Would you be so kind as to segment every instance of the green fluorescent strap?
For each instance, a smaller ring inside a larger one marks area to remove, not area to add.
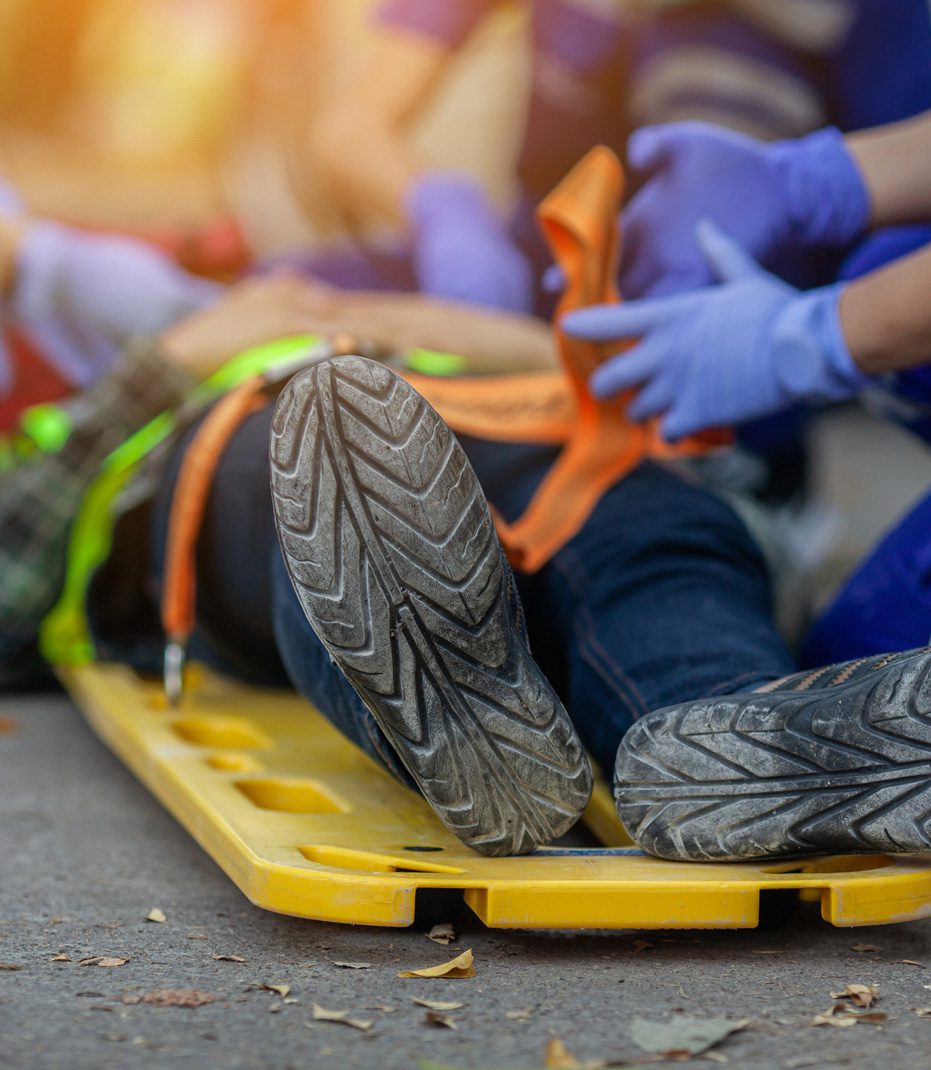
[[[174,412],[162,412],[113,451],[103,463],[100,475],[86,494],[75,521],[69,545],[66,578],[59,601],[40,628],[40,646],[43,656],[53,664],[82,664],[94,659],[94,649],[86,614],[86,599],[91,577],[109,555],[112,547],[115,501],[132,476],[139,462],[175,430],[178,418]],[[280,339],[244,350],[191,392],[190,403],[206,405],[248,379],[295,361],[307,350],[324,342],[320,336],[306,334]],[[405,355],[406,365],[413,370],[432,375],[454,375],[466,370],[467,360],[459,355],[415,348]],[[30,411],[50,409],[38,417],[40,429],[37,435],[30,429],[25,432],[45,453],[66,441],[71,428],[55,415],[55,406],[39,406]]]
[[[301,353],[323,341],[321,335],[303,334],[279,339],[248,348],[231,360],[205,381],[202,388],[213,393],[226,392],[253,376],[262,374],[272,369],[277,365],[295,360]]]
[[[44,453],[50,454],[59,452],[71,434],[72,422],[70,414],[59,406],[52,403],[34,405],[24,411],[20,420],[21,429],[39,448]]]
[[[107,471],[100,475],[87,492],[76,517],[69,543],[65,582],[57,604],[41,624],[39,635],[39,646],[43,657],[52,664],[84,664],[94,659],[94,649],[87,620],[85,602],[91,576],[109,555],[112,546],[113,526],[112,506],[117,496],[130,479],[134,469],[129,468]]]
[[[433,376],[452,376],[461,374],[467,370],[468,364],[467,358],[457,354],[419,348],[410,349],[405,355],[405,366],[414,371]]]
[[[194,389],[189,400],[194,404],[206,404],[228,392],[246,380],[274,369],[276,365],[289,363],[321,340],[317,335],[299,335],[277,340],[249,348],[234,358]],[[120,470],[141,460],[172,433],[176,426],[175,413],[163,412],[156,417],[112,452],[104,463],[104,467]]]
[[[173,413],[163,412],[157,416],[109,454],[102,464],[103,470],[123,471],[139,462],[169,436],[176,426],[176,419]]]
[[[84,664],[94,659],[94,648],[86,613],[86,598],[92,575],[108,557],[112,547],[115,501],[130,480],[139,462],[172,433],[178,423],[174,413],[164,411],[133,435],[106,458],[99,476],[86,493],[74,523],[69,543],[65,582],[57,604],[43,622],[40,631],[40,647],[43,657],[53,664]],[[300,335],[253,347],[240,354],[192,392],[191,401],[206,402],[227,392],[247,379],[294,360],[309,347],[320,341],[315,335]]]

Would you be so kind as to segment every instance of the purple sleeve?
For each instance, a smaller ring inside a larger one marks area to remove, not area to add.
[[[462,44],[476,26],[502,0],[382,0],[375,10],[373,20],[376,25],[405,28],[432,38],[453,48]]]

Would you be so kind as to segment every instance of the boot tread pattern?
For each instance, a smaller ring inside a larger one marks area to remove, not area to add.
[[[738,695],[689,703],[651,714],[636,724],[626,736],[618,753],[615,794],[619,815],[630,833],[646,850],[666,858],[737,859],[763,855],[786,856],[842,851],[854,853],[931,851],[931,651],[919,651],[877,661],[852,663],[822,677],[842,683],[803,690]]]
[[[453,434],[426,401],[391,371],[364,358],[349,357],[321,364],[296,376],[280,395],[274,419],[271,446],[272,487],[279,538],[292,582],[307,618],[337,664],[350,679],[434,809],[454,834],[488,855],[522,853],[559,836],[575,822],[589,799],[591,784],[590,766],[565,710],[529,654],[507,607],[507,570],[480,485]]]

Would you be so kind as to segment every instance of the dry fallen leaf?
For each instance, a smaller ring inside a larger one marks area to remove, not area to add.
[[[856,1025],[856,1018],[853,1016],[836,1016],[830,1011],[816,1015],[812,1020],[812,1026],[819,1026],[826,1025],[838,1027],[846,1027]]]
[[[0,716],[0,734],[12,734],[18,730],[18,723],[14,718],[6,716]]]
[[[461,954],[449,962],[436,966],[398,972],[398,978],[436,978],[455,979],[470,978],[476,976],[473,964],[473,954],[471,949],[467,949]]]
[[[750,952],[755,955],[765,956],[772,955],[770,956],[780,955],[785,952],[781,950],[771,949],[759,949]]]
[[[452,923],[440,923],[433,926],[427,936],[427,938],[436,943],[443,945],[447,945],[454,941],[456,938]]]
[[[368,1031],[373,1025],[372,1021],[353,1018],[349,1017],[350,1012],[346,1010],[328,1010],[314,1002],[312,1013],[313,1020],[340,1023],[362,1031]]]
[[[22,969],[22,965],[10,963],[4,962],[0,962],[0,971],[17,971]]]
[[[454,1001],[436,1001],[418,998],[414,998],[412,1002],[417,1005],[436,1011],[448,1011],[460,1009],[465,1006],[463,1003]]]
[[[167,921],[166,916],[162,910],[158,908],[152,908],[146,916],[145,920],[150,922],[159,923],[163,923]]]
[[[283,998],[288,996],[291,990],[290,986],[286,984],[263,984],[265,983],[255,986],[260,990],[276,993]]]
[[[858,943],[850,946],[852,951],[859,952],[878,952],[882,950],[880,946],[866,943]]]
[[[857,983],[847,984],[844,990],[830,993],[832,999],[850,999],[856,1006],[867,1009],[879,998],[878,988]]]
[[[58,954],[52,958],[52,961],[67,962],[71,962],[70,957],[64,954]]]
[[[333,966],[352,970],[360,970],[372,968],[372,964],[365,962],[355,962],[334,961],[330,962]]]
[[[860,1021],[872,1024],[880,1024],[888,1019],[886,1012],[868,1011],[856,1011],[843,1003],[837,1003],[827,1011],[815,1016],[811,1024],[815,1026],[826,1025],[844,1028]]]
[[[918,1018],[931,1018],[931,1007],[924,1007],[922,1008],[914,1008],[914,1012]]]
[[[214,953],[213,956],[214,960],[221,961],[228,961],[240,963],[244,963],[246,961],[244,957],[233,954],[224,954]]]
[[[897,960],[896,961],[897,964],[901,964],[913,966],[920,968],[926,968],[924,964],[915,960],[907,959]]]
[[[513,1010],[505,1012],[505,1018],[509,1020],[521,1021],[528,1020],[531,1018],[533,1011],[533,1007],[520,1010]]]
[[[649,1054],[662,1055],[668,1058],[681,1058],[704,1053],[734,1033],[746,1029],[750,1019],[733,1020],[722,1018],[699,1019],[683,1016],[677,1016],[668,1021],[655,1021],[639,1018],[632,1019],[629,1032],[630,1038],[635,1045]]]
[[[127,958],[108,956],[91,956],[79,960],[79,966],[97,966],[105,968],[119,967],[124,965],[130,960]]]
[[[458,1027],[451,1017],[436,1011],[428,1010],[425,1014],[425,1021],[433,1026],[457,1031]]]
[[[143,1004],[159,1007],[168,1007],[195,1008],[215,1001],[215,995],[209,992],[195,989],[168,989],[153,991],[140,996],[128,996],[123,998],[123,1003],[129,1005]]]
[[[548,1041],[545,1049],[544,1062],[545,1070],[576,1070],[582,1065],[579,1061],[566,1047],[561,1039],[554,1037]]]
[[[643,939],[637,939],[633,941],[633,946],[635,953],[642,953],[642,952],[655,949],[655,945],[651,942]]]
[[[201,933],[188,933],[186,938],[190,940],[206,941],[209,938],[207,934]]]

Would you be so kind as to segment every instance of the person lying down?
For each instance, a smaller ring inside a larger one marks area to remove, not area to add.
[[[695,860],[766,858],[819,852],[928,851],[926,764],[931,743],[931,652],[922,649],[798,674],[772,619],[769,575],[760,549],[733,508],[674,465],[647,460],[606,491],[579,532],[532,575],[513,571],[501,548],[489,504],[508,522],[520,515],[553,461],[556,446],[459,437],[401,374],[378,360],[347,354],[314,362],[268,390],[233,433],[217,464],[197,548],[197,619],[189,654],[246,681],[296,688],[352,741],[429,802],[442,822],[467,845],[485,854],[523,854],[560,836],[578,819],[591,794],[591,759],[614,774],[619,817],[642,849],[662,857]],[[184,408],[195,386],[246,346],[295,333],[350,333],[379,340],[389,350],[415,344],[466,355],[470,372],[554,367],[549,332],[537,322],[398,296],[344,296],[288,278],[245,283],[151,339],[137,340],[71,408],[71,434],[64,446],[14,470],[0,484],[0,671],[7,686],[22,685],[36,674],[39,625],[61,592],[70,524],[102,459],[155,414]],[[182,425],[146,463],[122,501],[112,551],[92,582],[86,608],[98,656],[158,672],[165,642],[156,609],[163,584],[172,499],[187,450],[210,410]]]

